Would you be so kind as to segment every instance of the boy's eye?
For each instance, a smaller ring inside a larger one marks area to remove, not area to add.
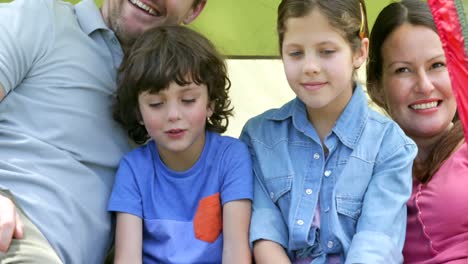
[[[149,106],[153,108],[157,108],[162,106],[164,104],[161,102],[153,102],[155,103],[150,103]]]
[[[190,104],[195,102],[197,100],[193,99],[182,99],[182,102],[186,104]]]

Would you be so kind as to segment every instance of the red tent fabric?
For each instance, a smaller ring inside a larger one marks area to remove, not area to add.
[[[458,113],[464,128],[465,139],[468,143],[468,54],[468,44],[464,41],[468,41],[466,19],[461,1],[457,0],[427,0],[435,21],[443,46],[447,60],[447,65],[458,107]]]

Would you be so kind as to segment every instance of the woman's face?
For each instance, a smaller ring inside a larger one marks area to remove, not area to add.
[[[382,81],[387,109],[391,116],[411,138],[429,138],[439,135],[449,129],[456,110],[456,102],[452,90],[448,71],[446,65],[446,60],[441,42],[438,35],[431,28],[407,24],[403,24],[389,35],[383,44],[381,51],[383,60]]]

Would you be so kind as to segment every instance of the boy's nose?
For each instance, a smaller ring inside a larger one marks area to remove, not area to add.
[[[175,121],[180,119],[180,111],[177,105],[178,104],[173,103],[168,105],[168,120],[171,121]]]

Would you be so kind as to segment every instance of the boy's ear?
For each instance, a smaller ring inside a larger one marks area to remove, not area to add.
[[[141,114],[138,108],[136,110],[135,108],[135,113],[136,119],[137,119],[139,124],[143,126],[144,126],[144,122]]]
[[[215,107],[215,102],[213,101],[209,103],[207,107],[207,118],[209,118],[213,115]]]
[[[362,38],[360,48],[354,53],[353,58],[353,65],[355,69],[358,69],[362,64],[366,62],[368,56],[369,40],[368,38]]]
[[[192,7],[183,20],[184,25],[185,24],[189,24],[197,18],[204,8],[206,4],[207,0],[202,0],[197,6],[193,7]]]

